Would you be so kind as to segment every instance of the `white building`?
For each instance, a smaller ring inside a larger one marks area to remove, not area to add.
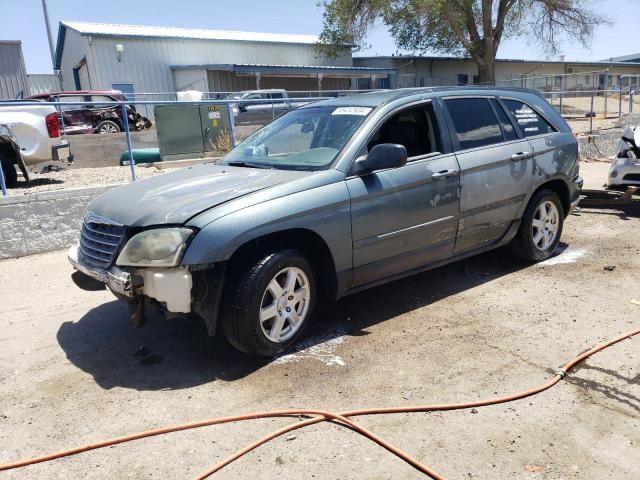
[[[120,25],[64,21],[60,23],[56,53],[56,68],[61,70],[63,90],[98,89],[117,89],[127,93],[169,92],[192,90],[215,92],[265,88],[284,88],[288,90],[330,90],[354,88],[361,77],[383,86],[388,85],[390,69],[353,66],[350,46],[345,46],[336,59],[328,59],[319,55],[315,47],[318,37],[311,35],[301,35],[176,28],[132,25]]]

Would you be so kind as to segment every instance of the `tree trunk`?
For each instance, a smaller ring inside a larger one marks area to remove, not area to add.
[[[479,80],[480,84],[491,85],[495,85],[495,59],[492,59],[488,61],[477,62],[478,71],[479,75]]]

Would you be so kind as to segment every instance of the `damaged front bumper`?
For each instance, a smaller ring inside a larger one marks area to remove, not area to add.
[[[68,252],[68,259],[72,266],[77,270],[103,283],[113,291],[125,297],[133,298],[135,295],[131,274],[115,266],[111,267],[107,270],[94,267],[89,267],[81,263],[78,256],[79,250],[78,245],[73,245]]]
[[[168,311],[174,313],[191,313],[191,300],[192,280],[191,273],[187,267],[155,268],[142,268],[132,271],[126,271],[116,266],[112,266],[107,269],[103,269],[83,264],[79,257],[79,249],[77,245],[70,248],[68,252],[69,261],[75,269],[104,284],[117,295],[122,296],[124,300],[133,299],[140,296],[144,296],[155,299]]]

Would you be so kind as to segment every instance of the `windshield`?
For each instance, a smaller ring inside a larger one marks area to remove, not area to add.
[[[227,95],[226,99],[233,100],[240,99],[245,94],[241,93],[235,93]]]
[[[224,164],[242,164],[253,167],[308,170],[319,170],[329,166],[372,109],[368,107],[352,107],[318,106],[294,110],[280,117],[253,134],[241,143],[222,160]]]

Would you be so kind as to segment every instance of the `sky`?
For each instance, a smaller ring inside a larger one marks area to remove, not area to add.
[[[98,6],[95,2],[84,0],[47,0],[54,41],[57,37],[58,23],[62,20],[183,27],[281,33],[319,34],[322,28],[322,9],[316,0],[111,0]],[[640,0],[580,0],[594,3],[596,9],[608,16],[611,24],[598,28],[589,50],[566,42],[560,48],[569,61],[591,61],[640,52],[640,29],[638,23],[640,16]],[[53,72],[42,11],[41,0],[0,0],[0,12],[4,13],[0,28],[0,40],[21,40],[28,74]],[[386,55],[415,52],[398,51],[384,26],[378,25],[370,30],[366,43],[371,46],[356,54],[360,56]],[[503,41],[497,58],[532,59],[546,58],[536,46],[535,39],[517,39]],[[20,14],[11,15],[14,11]]]

